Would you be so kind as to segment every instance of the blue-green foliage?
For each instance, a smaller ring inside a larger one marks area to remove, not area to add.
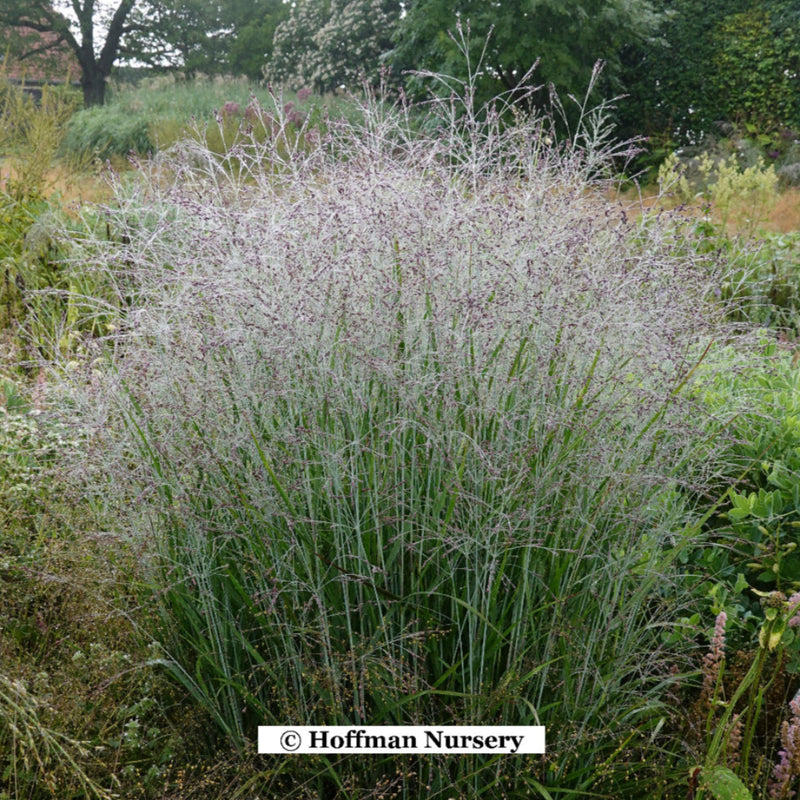
[[[148,121],[144,116],[127,114],[122,108],[112,105],[85,109],[74,116],[70,122],[63,147],[64,152],[78,154],[90,154],[98,158],[105,159],[115,155],[125,156],[131,153],[145,153],[154,151],[155,147],[150,137]]]

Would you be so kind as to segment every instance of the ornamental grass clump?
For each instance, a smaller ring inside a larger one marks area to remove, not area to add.
[[[162,613],[163,662],[235,745],[254,740],[257,724],[547,724],[551,756],[541,759],[412,759],[413,764],[347,758],[328,763],[264,760],[274,779],[300,777],[322,795],[397,782],[399,797],[515,795],[544,786],[584,790],[616,778],[662,715],[667,669],[660,632],[685,599],[672,563],[694,519],[692,508],[718,470],[708,424],[683,390],[732,333],[711,301],[714,275],[675,253],[668,222],[634,223],[591,178],[617,154],[597,136],[557,143],[547,118],[521,119],[511,128],[465,104],[458,113],[412,127],[404,109],[366,103],[364,125],[335,124],[323,137],[306,136],[297,148],[280,135],[239,140],[230,154],[220,155],[191,140],[146,165],[106,211],[108,237],[94,247],[94,268],[108,274],[124,311],[108,343],[113,369],[87,368],[85,388],[68,407],[92,431],[82,466],[109,481],[131,534],[149,548],[150,576]],[[629,774],[617,786],[642,790]]]

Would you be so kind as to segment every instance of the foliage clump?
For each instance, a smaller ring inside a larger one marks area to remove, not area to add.
[[[63,146],[66,153],[89,154],[96,159],[105,160],[113,156],[127,157],[132,153],[146,154],[154,151],[155,147],[150,137],[148,120],[142,116],[130,115],[121,108],[110,105],[86,109],[77,114],[70,122]]]
[[[161,604],[163,664],[214,720],[220,736],[243,748],[259,724],[535,724],[544,719],[563,744],[559,759],[534,767],[507,763],[502,780],[518,787],[587,785],[614,777],[633,748],[619,746],[633,722],[644,732],[659,723],[666,644],[656,632],[675,603],[687,602],[674,561],[697,533],[695,504],[719,470],[707,423],[687,392],[702,361],[715,373],[715,342],[735,334],[717,307],[713,266],[703,255],[676,251],[674,229],[652,217],[635,222],[607,198],[601,176],[621,153],[603,134],[604,109],[588,110],[568,141],[558,141],[552,119],[536,115],[505,127],[493,106],[476,110],[467,91],[434,104],[420,134],[403,106],[368,100],[359,126],[337,120],[321,135],[306,121],[297,131],[287,120],[255,132],[245,119],[227,150],[194,138],[141,167],[137,184],[120,190],[105,214],[111,242],[98,243],[91,261],[119,287],[114,366],[71,395],[71,413],[97,433],[80,470],[110,480],[114,496],[138,498],[122,519],[137,540],[153,529],[151,585]],[[428,796],[432,787],[472,793],[485,784],[484,765],[465,758],[454,772],[427,760],[397,778],[408,796]],[[346,764],[336,779],[373,787],[383,779],[380,766],[352,777]],[[328,777],[296,768],[321,788]]]
[[[78,106],[77,95],[69,88],[44,86],[38,102],[21,88],[10,84],[0,72],[0,152],[6,159],[6,184],[10,179],[12,194],[29,196],[46,193],[53,160],[59,151],[66,132],[67,125]]]

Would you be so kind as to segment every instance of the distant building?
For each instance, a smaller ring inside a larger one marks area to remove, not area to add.
[[[81,69],[75,54],[65,42],[59,42],[57,34],[50,32],[37,32],[30,29],[20,29],[19,32],[26,42],[25,51],[23,57],[14,57],[9,53],[0,53],[0,76],[17,85],[23,85],[25,89],[35,95],[40,95],[42,86],[46,84],[53,85],[62,85],[68,81],[76,86],[80,86]]]

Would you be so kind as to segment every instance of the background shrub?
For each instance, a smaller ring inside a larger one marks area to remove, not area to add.
[[[79,95],[70,88],[44,86],[38,103],[20,88],[9,84],[0,75],[0,149],[5,159],[6,187],[12,194],[30,196],[45,193],[50,186],[50,178],[54,159],[60,148],[66,132],[66,126],[79,104]]]
[[[127,156],[133,153],[146,153],[155,151],[155,146],[150,137],[148,120],[143,116],[127,114],[124,109],[112,105],[85,109],[79,112],[70,120],[63,146],[64,151],[75,154],[91,154],[94,158],[107,159],[113,156]]]
[[[725,262],[723,278],[715,291],[729,303],[728,312],[734,318],[780,331],[782,336],[793,338],[797,335],[800,304],[800,255],[798,251],[798,238],[794,233],[779,234],[762,230],[778,199],[777,189],[779,177],[773,165],[766,166],[760,156],[751,166],[740,166],[734,156],[722,157],[704,152],[692,157],[671,154],[659,168],[660,190],[686,205],[688,215],[696,218],[693,247]]]
[[[90,155],[102,159],[146,154],[169,148],[177,142],[207,128],[214,136],[219,122],[226,130],[225,139],[232,137],[239,125],[258,124],[264,120],[247,119],[247,109],[258,107],[264,112],[263,117],[289,117],[293,126],[299,129],[308,115],[315,124],[329,114],[338,116],[349,113],[350,103],[331,97],[319,98],[306,89],[287,96],[273,94],[272,90],[244,80],[228,79],[211,79],[177,80],[169,75],[142,81],[137,87],[125,86],[116,87],[111,93],[111,102],[102,107],[80,111],[71,119],[62,152],[79,157]]]

